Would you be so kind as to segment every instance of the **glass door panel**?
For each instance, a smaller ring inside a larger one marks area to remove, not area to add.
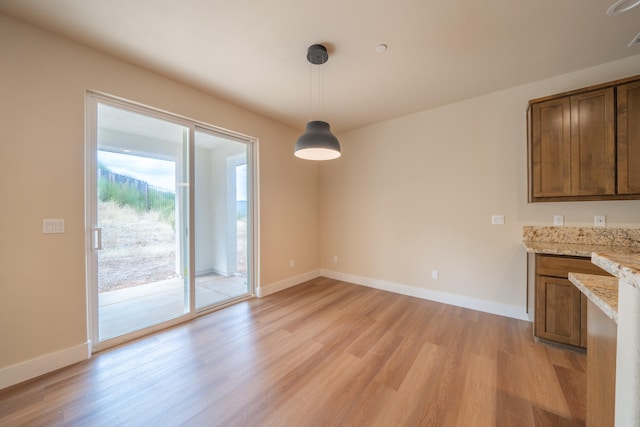
[[[139,330],[180,316],[189,311],[188,296],[189,291],[187,222],[188,214],[188,173],[187,160],[189,128],[160,118],[102,103],[96,103],[97,178],[96,241],[98,302],[98,340],[102,341]]]
[[[248,274],[248,222],[250,210],[248,206],[249,182],[247,172],[248,144],[225,135],[196,127],[195,135],[194,176],[195,290],[195,307],[199,310],[226,302],[249,294],[251,289]]]

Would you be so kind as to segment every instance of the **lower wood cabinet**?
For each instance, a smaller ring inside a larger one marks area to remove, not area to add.
[[[592,264],[589,258],[536,254],[535,306],[534,331],[536,337],[564,344],[587,348],[587,299],[568,279],[568,272],[602,275],[610,276],[607,272]]]
[[[536,276],[536,299],[535,332],[538,337],[570,345],[586,347],[585,339],[582,335],[582,325],[586,323],[586,314],[582,309],[582,301],[584,297],[581,293],[569,280],[554,277]]]

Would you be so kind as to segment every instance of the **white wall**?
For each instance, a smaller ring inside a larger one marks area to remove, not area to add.
[[[623,60],[379,123],[339,135],[344,150],[342,158],[321,166],[321,264],[327,275],[374,286],[525,319],[526,295],[526,257],[522,242],[522,225],[541,224],[552,225],[553,214],[564,214],[566,226],[591,226],[595,214],[607,215],[608,226],[640,227],[640,201],[540,203],[527,204],[526,107],[530,99],[630,76],[640,72],[640,54]],[[502,226],[491,225],[491,214],[504,214],[507,222]],[[432,280],[432,270],[439,270],[440,280]],[[339,262],[332,262],[335,254]]]

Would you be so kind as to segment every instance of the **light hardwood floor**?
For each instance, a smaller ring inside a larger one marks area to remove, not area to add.
[[[255,299],[206,315],[191,322],[95,355],[93,359],[0,392],[0,425],[157,426],[409,426],[584,426],[586,356],[534,342],[530,323],[376,290],[323,278],[319,278],[263,299]]]

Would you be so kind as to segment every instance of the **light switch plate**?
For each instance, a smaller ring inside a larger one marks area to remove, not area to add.
[[[43,219],[42,222],[43,230],[43,234],[61,234],[65,232],[65,219]]]
[[[504,215],[492,215],[491,219],[491,223],[494,225],[504,225],[505,221],[505,219]]]
[[[554,215],[554,217],[553,222],[554,226],[563,226],[564,224],[564,216],[562,215]]]
[[[605,227],[606,225],[606,216],[602,215],[598,215],[594,216],[594,226],[597,227]]]

